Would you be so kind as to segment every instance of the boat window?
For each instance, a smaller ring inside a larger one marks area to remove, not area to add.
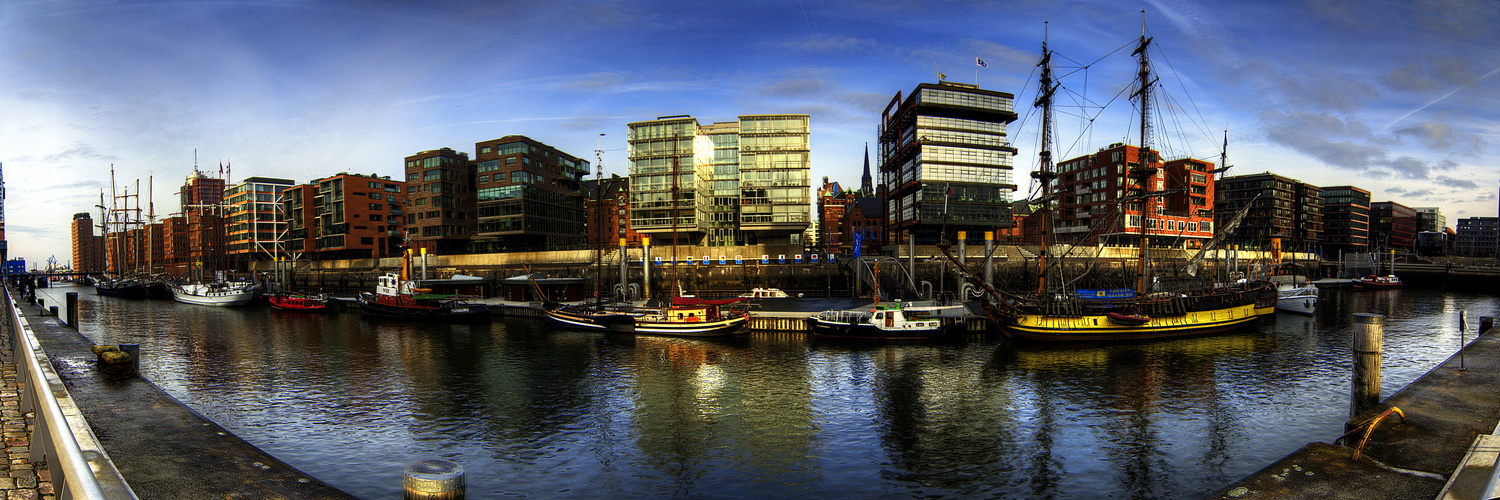
[[[878,320],[884,318],[884,312],[877,312],[874,316],[874,318]]]

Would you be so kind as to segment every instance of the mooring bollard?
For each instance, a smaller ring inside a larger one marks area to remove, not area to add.
[[[132,375],[139,375],[139,369],[140,349],[138,344],[119,344],[117,348],[130,355],[130,364],[129,373]]]
[[[458,464],[443,460],[430,459],[413,463],[405,468],[403,482],[405,500],[461,500],[465,498],[464,469]]]
[[[78,326],[77,320],[78,316],[77,310],[78,300],[78,292],[67,292],[65,298],[67,313],[67,324],[76,330]]]
[[[59,313],[59,306],[48,306],[48,314],[54,317],[58,317]]]
[[[1493,328],[1494,324],[1494,317],[1490,316],[1481,316],[1480,319],[1479,330],[1479,334],[1484,334],[1489,332]]]
[[[1354,316],[1354,331],[1352,347],[1353,355],[1353,371],[1350,418],[1354,418],[1378,404],[1380,400],[1381,364],[1384,316],[1357,312]]]

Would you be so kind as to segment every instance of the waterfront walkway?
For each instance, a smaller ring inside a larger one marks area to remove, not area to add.
[[[17,374],[17,367],[9,336],[0,334],[0,376],[4,377],[0,384],[0,428],[3,432],[6,459],[2,468],[4,477],[0,477],[0,490],[6,500],[31,499],[52,499],[54,491],[44,464],[33,464],[29,462],[31,415],[20,413],[20,389]],[[5,315],[0,315],[0,325],[9,327],[10,319]]]
[[[92,430],[122,476],[140,499],[276,498],[285,499],[349,499],[354,497],[327,485],[282,462],[196,413],[144,378],[101,373],[90,341],[57,318],[46,316],[36,304],[21,303],[21,311]],[[4,388],[0,388],[9,477],[0,478],[0,489],[8,490],[4,499],[51,498],[52,488],[44,472],[39,477],[26,462],[28,434],[21,430],[16,383],[16,366],[7,340],[3,350]],[[392,471],[391,476],[371,480],[401,481],[401,471]]]
[[[1366,435],[1364,427],[1354,428],[1344,445],[1330,444],[1339,436],[1329,436],[1329,443],[1315,442],[1209,496],[1215,499],[1361,499],[1474,499],[1496,464],[1465,461],[1476,438],[1500,432],[1500,352],[1500,329],[1492,329],[1469,342],[1461,354],[1454,355],[1390,397],[1350,421],[1357,424],[1371,422],[1391,408],[1399,408],[1403,415],[1389,414]],[[1460,476],[1474,478],[1450,482]]]

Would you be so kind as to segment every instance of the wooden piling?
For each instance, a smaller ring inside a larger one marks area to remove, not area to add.
[[[1380,315],[1357,312],[1354,316],[1354,332],[1352,345],[1353,359],[1353,376],[1352,381],[1350,419],[1354,418],[1380,403],[1381,367],[1381,360],[1383,344],[1383,329],[1385,317]]]

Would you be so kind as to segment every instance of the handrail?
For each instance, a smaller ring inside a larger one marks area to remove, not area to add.
[[[43,364],[46,354],[32,334],[31,326],[21,315],[8,287],[1,286],[11,327],[9,333],[13,353],[18,365],[18,382],[25,385],[19,389],[23,413],[29,406],[34,412],[34,424],[30,441],[32,462],[46,459],[56,498],[96,500],[137,498],[102,449],[91,452],[91,460],[85,457],[59,399],[64,399],[70,407],[75,407],[61,379],[52,368],[50,361]],[[79,413],[80,429],[93,441],[93,435]],[[101,476],[110,482],[108,487],[100,482]]]

